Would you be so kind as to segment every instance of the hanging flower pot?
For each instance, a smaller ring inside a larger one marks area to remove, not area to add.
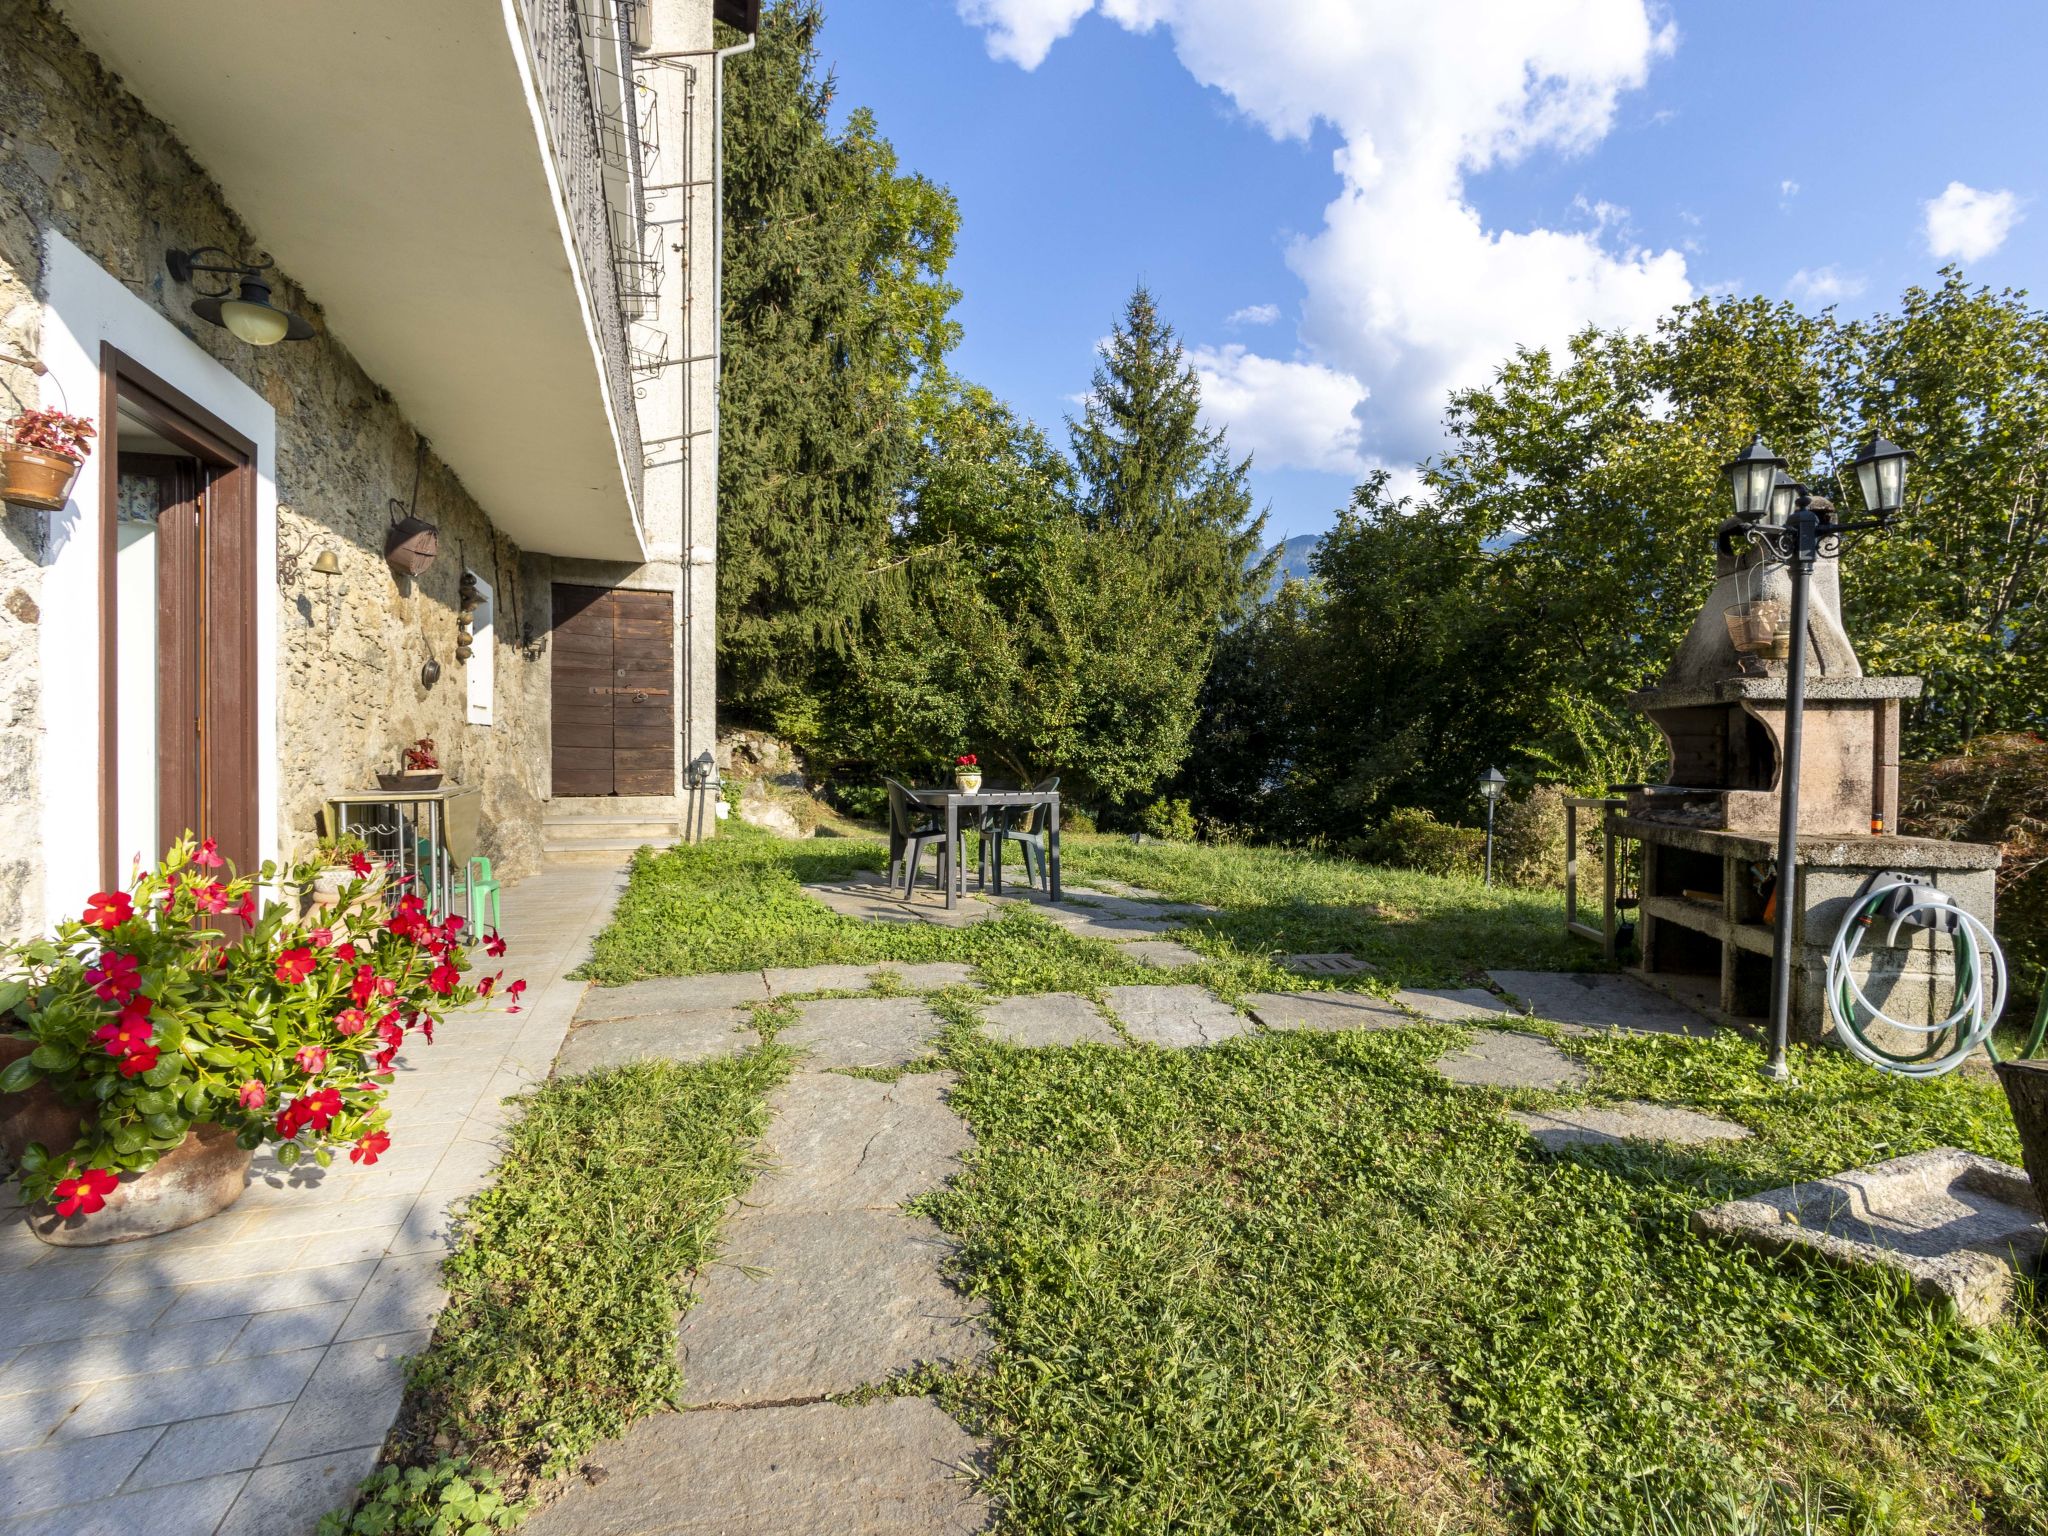
[[[90,420],[54,410],[26,410],[12,418],[0,443],[0,500],[49,512],[64,508],[96,431]]]

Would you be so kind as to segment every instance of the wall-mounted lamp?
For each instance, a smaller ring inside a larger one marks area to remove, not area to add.
[[[314,329],[301,316],[270,303],[271,286],[264,278],[274,264],[267,258],[260,263],[233,262],[223,248],[206,247],[188,251],[171,250],[166,253],[167,268],[175,281],[192,286],[199,295],[192,304],[195,315],[224,328],[251,346],[266,347],[282,341],[309,339]],[[209,274],[230,279],[215,292],[199,287],[195,274]],[[223,258],[219,261],[201,260],[209,256]]]

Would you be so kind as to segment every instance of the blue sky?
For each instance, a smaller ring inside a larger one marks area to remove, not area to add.
[[[2048,52],[2048,6],[2024,3],[1927,4],[1484,0],[829,0],[821,50],[840,78],[840,106],[868,105],[905,163],[953,189],[963,217],[953,279],[964,291],[957,367],[1055,430],[1087,383],[1094,349],[1137,280],[1147,281],[1202,367],[1211,413],[1255,459],[1255,484],[1278,536],[1322,530],[1367,466],[1405,467],[1435,448],[1445,388],[1476,381],[1517,342],[1553,343],[1585,321],[1641,326],[1687,295],[1727,288],[1863,313],[1932,278],[1946,253],[1977,282],[2031,288],[2048,254],[2048,218],[2038,146],[2048,128],[2037,64]]]

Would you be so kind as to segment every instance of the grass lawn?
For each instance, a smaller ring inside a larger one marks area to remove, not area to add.
[[[943,993],[943,1053],[977,1142],[965,1176],[922,1206],[961,1241],[960,1283],[989,1300],[997,1350],[972,1374],[918,1382],[996,1446],[991,1489],[1009,1532],[2048,1532],[2048,1335],[2040,1316],[1981,1333],[1963,1329],[1882,1279],[1769,1261],[1692,1235],[1691,1210],[1735,1195],[1941,1144],[2017,1158],[1999,1090],[1983,1081],[1884,1079],[1838,1053],[1797,1052],[1794,1088],[1765,1085],[1753,1041],[1558,1037],[1593,1068],[1586,1097],[1680,1102],[1745,1123],[1751,1140],[1697,1147],[1538,1152],[1502,1110],[1567,1098],[1456,1088],[1428,1065],[1468,1036],[1457,1028],[1244,1037],[1207,1050],[1010,1049],[972,1031],[972,994]],[[675,1134],[702,1146],[743,1128],[779,1063],[770,1049],[735,1065],[709,1116],[644,1120],[614,1133],[593,1123],[616,1089],[572,1089],[574,1138],[536,1125],[477,1229],[512,1248],[502,1267],[466,1247],[456,1309],[435,1343],[465,1341],[440,1421],[500,1424],[564,1449],[667,1389],[671,1269],[703,1245],[701,1230],[618,1278],[624,1345],[601,1363],[494,1364],[498,1350],[562,1356],[568,1306],[518,1275],[525,1263],[580,1269],[565,1246],[620,1243],[600,1205],[623,1198],[622,1233],[645,1236],[661,1225],[620,1168]],[[1283,852],[1071,840],[1070,879],[1117,878],[1223,908],[1189,936],[1209,959],[1199,978],[1230,996],[1283,981],[1271,954],[1348,948],[1382,967],[1366,985],[1458,983],[1487,967],[1584,964],[1587,951],[1563,938],[1557,901]],[[969,929],[859,924],[806,899],[796,883],[880,865],[880,846],[850,839],[786,845],[746,834],[643,859],[591,969],[598,980],[831,961],[969,959],[1006,990],[1097,989],[1141,977],[1105,943],[1075,939],[1024,910]],[[695,1211],[741,1174],[731,1152],[711,1154]],[[515,1327],[497,1317],[500,1296],[529,1294]],[[554,1148],[587,1135],[604,1141],[601,1156]],[[649,1383],[598,1384],[644,1367]],[[551,1400],[566,1390],[572,1433]]]

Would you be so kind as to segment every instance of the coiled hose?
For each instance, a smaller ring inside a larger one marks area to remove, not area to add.
[[[2007,973],[2004,956],[1988,926],[1925,882],[1879,875],[1867,882],[1838,929],[1828,959],[1828,1005],[1842,1041],[1852,1052],[1879,1069],[1915,1078],[1934,1078],[1953,1070],[1981,1045],[1997,1060],[1989,1039],[2006,1001]],[[1890,1017],[1867,997],[1852,968],[1865,937],[1886,914],[1891,918],[1883,943],[1894,946],[1903,927],[1949,932],[1952,942],[1955,986],[1950,1013],[1935,1022],[1911,1023]],[[1895,1049],[1871,1039],[1870,1031],[1878,1025],[1925,1041],[1920,1050]],[[2044,1009],[2024,1054],[2037,1052],[2048,1026],[2048,1007]],[[1990,974],[1990,992],[1985,990],[1987,968]]]

